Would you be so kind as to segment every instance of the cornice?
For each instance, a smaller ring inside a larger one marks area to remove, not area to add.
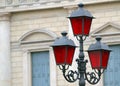
[[[98,0],[94,1],[96,0],[92,1],[88,1],[78,0],[73,1],[69,0],[71,1],[64,1],[58,2],[44,3],[24,3],[20,5],[18,4],[7,6],[0,7],[0,13],[3,12],[17,12],[24,11],[39,10],[46,9],[61,8],[72,8],[70,7],[74,8],[77,7],[77,3],[78,4],[81,2],[87,6],[88,5],[99,4],[103,3],[107,3],[120,2],[119,0],[111,0],[97,1]]]

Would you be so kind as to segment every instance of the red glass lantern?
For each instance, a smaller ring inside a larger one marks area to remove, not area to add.
[[[75,47],[71,46],[57,46],[53,47],[56,63],[57,65],[66,64],[71,65],[72,63],[73,58],[75,49]]]
[[[101,68],[105,69],[107,68],[107,67],[109,56],[109,54],[110,52],[106,50],[100,50],[96,51],[91,51],[87,52],[89,53],[89,56],[91,63],[93,69],[103,69]]]
[[[90,59],[91,65],[93,69],[98,69],[98,70],[102,69],[106,69],[107,67],[108,62],[109,58],[110,51],[111,51],[108,46],[100,42],[101,38],[97,37],[99,38],[96,38],[97,42],[94,44],[90,45],[89,49],[88,50],[89,57]]]
[[[79,9],[75,11],[72,12],[70,16],[71,17],[68,17],[70,20],[73,32],[73,33],[75,36],[80,35],[84,36],[82,35],[88,36],[89,34],[92,21],[93,17],[90,12],[86,10],[83,8],[83,4],[79,4]]]
[[[67,33],[65,32],[62,33],[63,37],[60,38],[55,40],[54,44],[52,45],[53,49],[56,62],[57,65],[68,64],[66,65],[71,65],[72,63],[73,58],[75,50],[75,46],[76,47],[73,41],[69,39],[66,37]]]
[[[77,17],[75,18],[70,18],[71,23],[73,32],[75,36],[80,35],[87,35],[85,36],[89,35],[91,25],[92,19],[93,18],[85,17]]]

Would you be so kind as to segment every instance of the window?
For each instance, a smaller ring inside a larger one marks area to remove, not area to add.
[[[110,55],[108,66],[107,70],[105,71],[104,78],[104,86],[120,86],[120,80],[119,82],[120,74],[120,45],[114,45],[109,47],[113,50],[112,51]]]
[[[47,51],[43,51],[41,52],[35,52],[31,53],[31,59],[32,73],[32,86],[50,86],[50,72],[49,57],[49,52]]]

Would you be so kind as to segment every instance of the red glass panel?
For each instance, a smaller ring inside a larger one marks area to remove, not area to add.
[[[102,53],[102,68],[106,69],[107,67],[109,57],[110,51],[107,51],[103,50]]]
[[[75,35],[81,35],[82,33],[82,18],[70,18],[72,28],[74,36]]]
[[[65,64],[65,57],[66,53],[65,55],[66,51],[66,47],[64,46],[55,46],[57,47],[53,47],[55,57],[56,63],[57,65],[61,64]]]
[[[101,54],[100,56],[101,52],[99,51],[91,51],[89,52],[88,52],[91,64],[92,68],[95,69],[99,69],[101,65],[100,66],[101,61],[100,63],[100,58]]]
[[[91,25],[92,19],[92,18],[85,17],[84,20],[84,35],[89,35]]]
[[[72,26],[73,33],[74,35],[89,35],[89,32],[90,32],[90,27],[91,27],[92,18],[89,18],[89,17],[76,17],[76,18],[70,18],[70,21],[71,21],[71,26]],[[82,30],[82,27],[83,27],[83,30]],[[84,26],[81,25],[84,25]],[[83,22],[83,21],[85,21]],[[83,23],[83,24],[82,24]]]
[[[68,51],[66,64],[67,64],[71,65],[72,63],[73,58],[75,49],[75,47],[69,46],[68,47]]]

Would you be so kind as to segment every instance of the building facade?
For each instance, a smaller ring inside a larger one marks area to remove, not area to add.
[[[107,70],[105,72],[102,77],[100,82],[94,86],[120,86],[119,78],[120,68],[119,69],[120,63],[120,58],[119,60],[120,54],[120,1],[118,0],[1,0],[0,3],[0,86],[78,86],[78,82],[72,83],[68,83],[63,77],[62,73],[56,65],[52,49],[50,46],[57,37],[62,36],[59,34],[63,31],[67,31],[68,32],[68,36],[74,40],[76,44],[77,45],[78,45],[72,33],[71,28],[71,27],[67,18],[66,17],[70,15],[70,13],[76,9],[77,9],[77,4],[81,3],[85,3],[85,8],[90,11],[95,18],[92,23],[90,35],[86,40],[84,44],[85,49],[86,51],[90,44],[95,42],[95,36],[100,35],[102,38],[102,42],[107,43],[105,44],[109,45],[112,50]],[[88,71],[92,71],[90,63],[87,66]],[[74,59],[74,61],[78,54],[76,52]],[[86,59],[88,59],[89,61],[88,56],[86,52]],[[87,82],[87,86],[93,86],[88,83]],[[75,69],[75,64],[73,64],[73,69]]]

